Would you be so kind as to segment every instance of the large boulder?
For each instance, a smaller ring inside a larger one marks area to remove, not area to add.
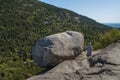
[[[56,65],[65,60],[73,59],[81,53],[83,49],[84,43],[84,39],[82,34],[78,32],[72,31],[69,31],[61,33],[48,36],[45,37],[37,41],[35,45],[32,50],[32,54],[33,58],[37,64],[41,67],[53,66]]]

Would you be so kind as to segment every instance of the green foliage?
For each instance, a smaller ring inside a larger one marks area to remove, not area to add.
[[[23,80],[35,74],[36,74],[42,70],[43,70],[43,68],[39,68],[34,62],[31,57],[31,51],[32,47],[36,41],[37,40],[45,36],[61,32],[71,30],[81,32],[84,34],[85,38],[85,44],[89,42],[95,43],[98,40],[98,34],[102,34],[101,35],[111,29],[111,28],[104,25],[100,24],[95,21],[84,16],[79,15],[71,11],[59,8],[46,4],[42,2],[38,2],[37,0],[0,0],[0,80]],[[27,62],[27,64],[24,64],[24,62]],[[98,46],[101,45],[96,43]]]
[[[34,65],[33,67],[34,63],[29,63],[25,64],[21,63],[23,61],[19,62],[21,61],[12,62],[14,61],[9,61],[6,63],[0,64],[0,80],[25,80],[23,79],[27,78],[31,76],[37,72],[37,73],[43,69],[41,68],[36,68]]]
[[[118,41],[116,40],[120,40],[120,31],[117,29],[111,29],[111,30],[107,32],[104,34],[100,34],[99,37],[98,41],[93,45],[95,50],[96,49],[104,48],[108,45],[112,43]]]

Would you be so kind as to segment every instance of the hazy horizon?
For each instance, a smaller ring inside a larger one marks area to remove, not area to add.
[[[70,0],[72,1],[68,0],[40,0],[43,2],[59,7],[67,9],[75,12],[81,15],[86,16],[95,20],[98,22],[103,23],[120,23],[120,4],[119,6],[120,0],[98,0],[100,1],[96,0],[75,0],[77,1]]]

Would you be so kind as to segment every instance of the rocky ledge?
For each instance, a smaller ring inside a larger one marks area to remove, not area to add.
[[[120,80],[120,40],[117,42],[112,44],[107,47],[106,48],[94,53],[95,54],[90,57],[89,58],[85,57],[85,52],[84,52],[78,56],[75,60],[67,60],[61,63],[46,73],[41,75],[37,75],[32,77],[26,80]]]

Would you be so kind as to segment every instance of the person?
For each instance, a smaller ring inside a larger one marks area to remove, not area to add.
[[[90,42],[86,48],[87,48],[87,55],[88,57],[92,55],[92,46]]]

